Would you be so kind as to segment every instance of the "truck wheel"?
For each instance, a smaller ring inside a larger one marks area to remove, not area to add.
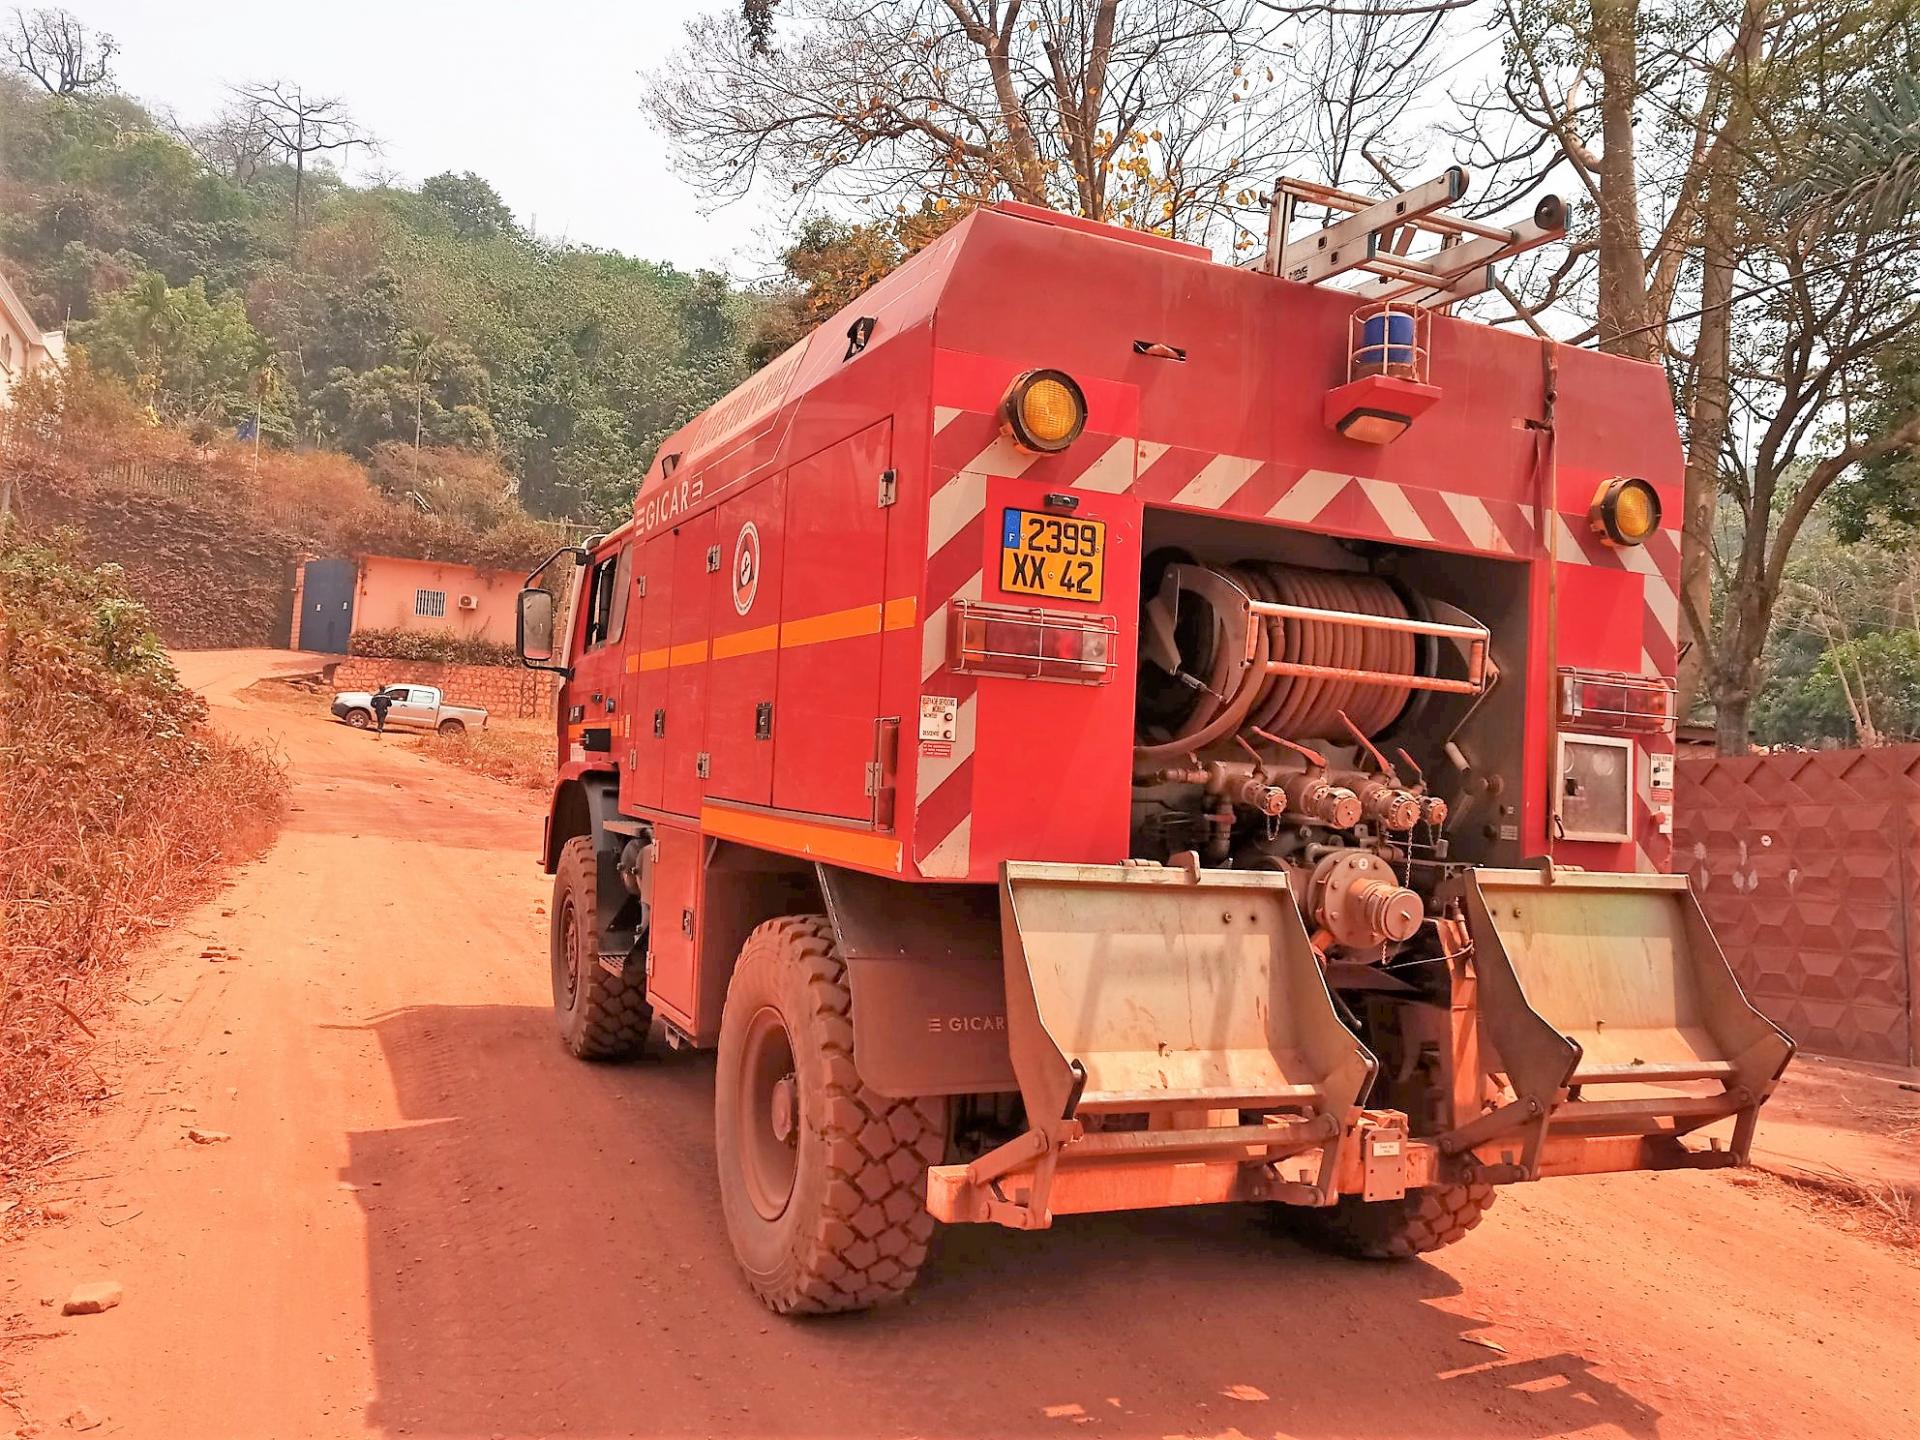
[[[1343,1196],[1333,1207],[1293,1211],[1288,1218],[1297,1221],[1303,1234],[1323,1247],[1359,1258],[1375,1260],[1402,1260],[1444,1248],[1464,1238],[1479,1222],[1496,1197],[1492,1184],[1474,1184],[1414,1189],[1398,1200],[1367,1202],[1356,1196]]]
[[[567,1049],[578,1058],[595,1060],[627,1058],[640,1054],[652,1019],[641,974],[611,975],[599,963],[597,940],[597,864],[591,840],[583,835],[569,839],[560,852],[550,910],[552,990],[561,1038]]]
[[[934,1221],[925,1208],[926,1169],[944,1158],[949,1123],[944,1099],[890,1099],[864,1087],[854,1063],[850,992],[828,920],[822,916],[788,916],[766,922],[751,932],[731,978],[721,1022],[716,1085],[716,1139],[722,1209],[737,1259],[753,1289],[774,1312],[821,1313],[862,1309],[903,1295],[924,1263]]]
[[[464,734],[466,728],[463,721],[449,718],[440,722],[438,726],[438,733],[444,737],[458,736]]]
[[[352,728],[365,729],[371,724],[371,717],[369,712],[363,709],[353,709],[348,711],[345,717],[345,723]]]

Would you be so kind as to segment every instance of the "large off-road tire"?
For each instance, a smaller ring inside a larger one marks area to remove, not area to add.
[[[451,737],[463,735],[467,726],[460,719],[450,718],[441,721],[436,729],[441,737]]]
[[[551,962],[554,1007],[563,1044],[577,1058],[596,1060],[621,1059],[639,1055],[645,1043],[653,1014],[644,994],[644,979],[637,966],[623,976],[612,975],[599,964],[597,933],[597,867],[591,839],[578,835],[565,843],[559,857],[550,912]]]
[[[1405,1260],[1458,1242],[1477,1225],[1496,1197],[1492,1184],[1476,1184],[1410,1189],[1401,1200],[1366,1202],[1355,1196],[1343,1196],[1332,1208],[1291,1211],[1288,1216],[1306,1237],[1328,1249],[1359,1258],[1374,1260]]]
[[[363,730],[369,727],[372,722],[372,715],[368,710],[361,708],[355,708],[348,711],[344,718],[345,722],[349,727]]]
[[[949,1120],[945,1099],[889,1099],[864,1086],[854,1064],[850,990],[828,921],[823,916],[790,916],[764,922],[748,938],[731,978],[721,1022],[716,1087],[716,1139],[722,1208],[735,1254],[752,1288],[774,1312],[821,1313],[861,1309],[899,1297],[911,1286],[925,1259],[934,1222],[925,1207],[926,1170],[944,1158]]]

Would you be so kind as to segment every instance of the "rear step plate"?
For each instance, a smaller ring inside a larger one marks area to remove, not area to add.
[[[1525,1171],[1535,1172],[1546,1133],[1678,1135],[1733,1114],[1739,1117],[1731,1144],[1736,1159],[1746,1156],[1757,1112],[1793,1054],[1793,1041],[1757,1011],[1743,993],[1683,876],[1555,870],[1483,870],[1467,872],[1457,883],[1472,933],[1481,1022],[1516,1099],[1442,1140],[1454,1154],[1516,1130],[1526,1137]],[[1681,1092],[1674,1086],[1708,1083],[1721,1087],[1711,1095]]]
[[[1285,876],[1275,873],[1009,862],[1003,866],[1002,933],[1010,1055],[1032,1130],[966,1166],[935,1167],[928,1203],[938,1218],[1042,1228],[1056,1211],[1264,1198],[1289,1185],[1310,1204],[1330,1202],[1339,1140],[1376,1068],[1375,1058],[1339,1018]],[[1263,1112],[1262,1124],[1242,1124],[1245,1111]],[[1114,1130],[1101,1121],[1125,1115]],[[1285,1173],[1263,1167],[1286,1160]]]

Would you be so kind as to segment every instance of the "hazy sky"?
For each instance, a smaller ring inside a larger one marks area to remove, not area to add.
[[[189,121],[216,112],[229,82],[281,78],[298,82],[311,94],[338,94],[383,142],[379,156],[351,161],[351,173],[382,166],[410,183],[442,171],[475,171],[491,181],[522,223],[535,223],[540,233],[691,267],[713,264],[743,276],[765,270],[767,215],[745,202],[703,217],[700,195],[668,174],[663,144],[640,114],[641,74],[673,48],[686,18],[729,0],[542,0],[538,3],[335,0],[305,7],[254,0],[65,0],[67,9],[121,42],[116,67],[123,89],[155,107],[171,106]]]

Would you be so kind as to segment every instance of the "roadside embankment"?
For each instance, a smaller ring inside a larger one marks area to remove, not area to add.
[[[143,607],[130,597],[118,567],[87,568],[71,545],[34,543],[0,532],[0,1193],[13,1188],[53,1153],[63,1119],[105,1088],[85,1059],[116,990],[122,961],[136,941],[215,889],[228,865],[264,847],[283,813],[287,784],[281,764],[269,751],[213,733],[201,698],[181,685]]]

